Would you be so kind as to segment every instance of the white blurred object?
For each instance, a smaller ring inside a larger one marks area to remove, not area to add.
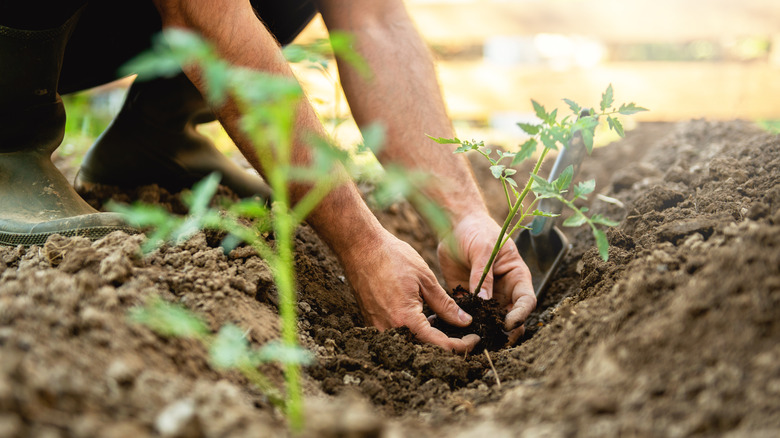
[[[577,35],[549,34],[538,34],[534,36],[496,36],[487,38],[484,43],[484,58],[486,62],[499,66],[532,65],[546,65],[555,70],[565,70],[573,68],[590,68],[596,66],[604,59],[606,52],[605,46],[597,40]]]

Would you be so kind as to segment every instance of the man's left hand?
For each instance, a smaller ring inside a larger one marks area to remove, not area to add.
[[[475,213],[464,218],[457,223],[449,240],[442,241],[437,250],[443,274],[448,287],[453,288],[459,285],[473,292],[476,288],[498,238],[501,228],[487,213]],[[529,270],[521,258],[513,240],[509,239],[497,255],[492,269],[485,278],[478,295],[484,299],[495,298],[508,312],[505,321],[505,330],[510,332],[509,341],[513,344],[524,332],[524,322],[536,305],[536,300]]]

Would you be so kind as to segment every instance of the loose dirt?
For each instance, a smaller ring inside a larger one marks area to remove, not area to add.
[[[641,125],[622,141],[597,150],[582,169],[581,178],[597,178],[597,191],[621,200],[623,207],[592,200],[592,209],[622,223],[607,233],[611,244],[609,262],[601,260],[586,229],[570,231],[574,247],[548,292],[526,324],[526,334],[519,345],[489,352],[494,369],[485,354],[461,356],[415,342],[405,328],[381,332],[364,326],[348,284],[333,255],[306,225],[296,235],[300,323],[304,345],[316,354],[317,362],[306,369],[307,436],[546,436],[779,436],[780,428],[780,140],[746,123],[693,122],[676,125],[660,124]],[[143,237],[117,232],[95,243],[79,238],[52,237],[42,248],[0,248],[0,436],[90,437],[159,436],[288,436],[283,417],[239,373],[219,371],[210,366],[207,351],[195,340],[162,337],[127,318],[128,310],[155,296],[181,304],[200,314],[214,331],[228,322],[241,326],[255,347],[279,337],[276,293],[267,264],[247,247],[223,253],[217,235],[200,233],[182,246],[162,248],[143,258],[139,252]],[[435,238],[406,204],[376,214],[385,225],[420,251],[435,270]],[[87,197],[98,207],[111,195],[126,200],[141,198],[180,211],[180,198],[154,186],[130,193],[100,190]],[[475,171],[490,199],[501,201],[485,166],[475,162]],[[262,370],[278,385],[283,381],[278,367],[268,365]],[[491,206],[497,215],[504,207],[498,202]]]

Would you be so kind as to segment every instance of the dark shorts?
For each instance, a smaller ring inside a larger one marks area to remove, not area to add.
[[[66,48],[59,88],[62,94],[88,89],[117,79],[117,70],[127,61],[150,47],[151,38],[161,30],[161,21],[158,13],[151,1],[118,2],[114,0],[94,0],[88,2]],[[251,0],[252,4],[259,16],[281,44],[289,44],[317,13],[313,0]]]

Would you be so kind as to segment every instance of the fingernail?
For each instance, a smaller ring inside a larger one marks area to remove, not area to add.
[[[489,299],[487,290],[488,289],[482,288],[478,294],[479,297],[485,300]]]
[[[465,324],[467,324],[471,323],[472,319],[472,317],[464,311],[460,309],[459,308],[458,315],[459,320]]]

